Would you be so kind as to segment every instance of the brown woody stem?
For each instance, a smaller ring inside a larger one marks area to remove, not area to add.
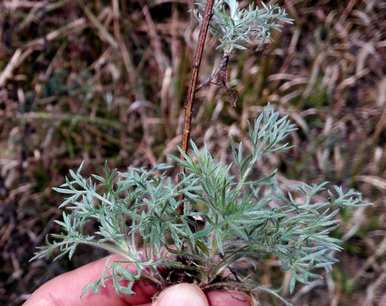
[[[211,19],[214,2],[214,0],[208,0],[205,8],[203,20],[200,30],[198,44],[194,53],[192,73],[191,81],[189,86],[187,100],[185,104],[183,136],[182,139],[182,148],[184,152],[188,152],[191,130],[192,110],[195,97],[196,87],[197,89],[199,71],[201,64],[204,49],[210,20]]]

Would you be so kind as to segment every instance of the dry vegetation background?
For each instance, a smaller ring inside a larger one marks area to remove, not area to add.
[[[146,166],[167,160],[167,155],[175,151],[181,139],[182,111],[190,69],[191,57],[197,41],[198,30],[188,11],[192,2],[186,0],[122,1],[117,0],[75,1],[40,1],[2,0],[0,6],[0,305],[20,305],[35,288],[50,278],[102,255],[88,249],[81,249],[72,263],[65,260],[28,263],[36,246],[43,243],[46,233],[58,230],[52,220],[60,216],[57,206],[58,196],[50,189],[60,184],[69,168],[76,168],[84,159],[87,172],[101,172],[106,159],[110,167]],[[324,180],[361,190],[374,206],[341,214],[342,226],[335,234],[344,237],[344,252],[339,254],[340,262],[326,278],[298,288],[297,293],[289,299],[297,305],[386,305],[386,79],[385,50],[386,2],[379,0],[318,0],[313,1],[287,0],[281,2],[295,22],[280,34],[276,32],[272,44],[258,52],[249,51],[234,57],[230,66],[229,83],[240,93],[236,107],[232,107],[232,98],[214,87],[201,92],[194,115],[193,138],[201,145],[204,141],[220,158],[227,159],[229,136],[245,137],[248,122],[269,101],[284,114],[288,114],[300,128],[291,140],[297,147],[285,155],[273,157],[258,167],[263,170],[268,166],[278,166],[283,185],[298,180],[317,182]],[[266,263],[266,272],[261,277],[261,283],[267,286],[286,285],[286,278],[281,282],[274,257]],[[213,41],[209,41],[201,75],[203,81],[218,60]]]

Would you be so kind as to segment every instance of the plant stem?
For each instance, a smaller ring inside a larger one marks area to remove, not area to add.
[[[201,64],[204,49],[210,20],[211,19],[214,2],[214,0],[208,0],[205,8],[203,22],[200,29],[198,45],[197,46],[194,55],[192,72],[191,81],[189,86],[187,100],[185,104],[184,110],[184,123],[182,143],[182,148],[186,153],[188,152],[191,129],[192,112],[198,80],[199,71]]]

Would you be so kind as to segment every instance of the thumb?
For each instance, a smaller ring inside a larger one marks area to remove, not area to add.
[[[203,291],[197,286],[193,284],[183,283],[169,287],[163,291],[161,293],[153,305],[156,306],[178,306],[182,305],[187,306],[209,306],[208,301]]]

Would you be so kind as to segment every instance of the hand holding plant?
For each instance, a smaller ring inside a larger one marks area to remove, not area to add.
[[[250,305],[247,297],[236,292],[212,291],[205,294],[196,286],[191,284],[181,284],[167,288],[168,289],[160,293],[151,283],[144,281],[137,282],[134,287],[135,294],[130,296],[117,294],[111,282],[107,282],[101,293],[97,295],[93,294],[82,295],[81,289],[87,284],[98,278],[103,271],[107,261],[118,260],[117,256],[111,256],[94,262],[55,278],[38,289],[23,306],[51,306],[58,305],[85,306],[118,306],[139,305],[143,306],[148,305],[153,301],[155,306],[171,306],[175,305],[196,306],[219,306],[223,305],[246,306]],[[126,268],[130,269],[130,265]]]
[[[279,183],[274,169],[269,173],[256,172],[255,164],[270,155],[288,150],[287,136],[297,129],[286,116],[282,117],[269,105],[250,126],[248,145],[242,143],[234,144],[231,149],[233,160],[227,164],[217,161],[205,146],[200,149],[192,142],[192,152],[180,150],[181,158],[173,156],[174,161],[182,170],[177,183],[168,171],[176,165],[160,164],[153,169],[133,168],[120,172],[106,168],[103,176],[95,175],[84,177],[80,169],[72,171],[64,184],[54,190],[66,196],[60,208],[66,208],[61,221],[55,221],[62,227],[62,233],[54,235],[34,258],[38,258],[57,253],[59,257],[66,255],[72,257],[78,245],[86,245],[103,249],[119,256],[119,261],[107,262],[99,277],[85,287],[84,294],[103,292],[110,281],[117,294],[135,296],[136,286],[140,280],[150,282],[159,291],[179,283],[192,283],[204,290],[235,290],[248,294],[253,302],[258,300],[260,292],[268,292],[289,305],[275,290],[261,286],[259,279],[265,259],[274,257],[278,260],[281,270],[290,274],[289,291],[293,292],[297,283],[307,283],[320,277],[318,273],[319,269],[329,270],[336,261],[335,253],[340,250],[340,240],[330,234],[338,225],[337,214],[340,208],[361,206],[365,204],[360,193],[324,183],[310,184],[302,183],[285,190]],[[263,6],[262,10],[254,7],[241,9],[235,0],[215,1],[210,30],[219,40],[224,56],[230,57],[234,50],[246,48],[254,42],[257,46],[266,43],[272,29],[279,28],[279,22],[290,22],[284,11],[277,7]],[[202,3],[197,3],[197,18],[202,18]],[[127,269],[129,263],[133,269]]]

